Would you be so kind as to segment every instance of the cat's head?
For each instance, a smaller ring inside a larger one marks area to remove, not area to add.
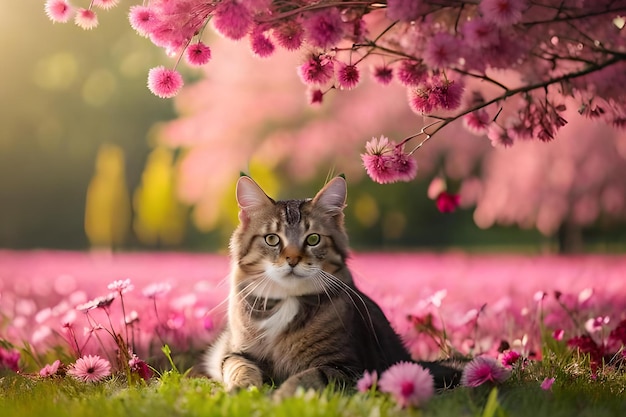
[[[240,224],[231,238],[231,255],[235,265],[240,271],[238,284],[242,286],[258,286],[255,292],[257,296],[272,298],[302,295],[322,292],[328,279],[336,278],[336,273],[345,268],[345,262],[348,252],[348,239],[345,231],[343,210],[346,202],[346,181],[341,177],[336,177],[326,184],[312,199],[276,201],[271,198],[249,177],[242,176],[237,183],[236,195],[239,208]]]

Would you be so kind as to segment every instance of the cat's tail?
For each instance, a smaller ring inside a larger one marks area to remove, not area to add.
[[[452,388],[460,384],[463,371],[467,362],[459,359],[445,359],[447,360],[433,361],[418,361],[417,363],[429,371],[433,375],[435,383],[435,388],[438,390]]]

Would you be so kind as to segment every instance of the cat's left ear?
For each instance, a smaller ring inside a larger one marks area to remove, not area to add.
[[[320,207],[331,215],[341,213],[346,205],[347,187],[346,180],[342,177],[336,177],[328,182],[316,195],[313,200],[313,204],[318,207]]]

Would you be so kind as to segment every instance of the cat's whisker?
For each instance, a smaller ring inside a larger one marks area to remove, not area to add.
[[[312,277],[312,279],[316,287],[317,287],[325,294],[329,301],[335,313],[343,328],[347,331],[349,330],[342,319],[340,314],[336,307],[332,296],[329,292],[327,285],[325,285],[324,278],[319,272],[321,269]]]
[[[355,290],[334,275],[320,269],[319,272],[321,276],[328,278],[328,282],[345,293],[351,301],[359,313],[362,319],[368,324],[377,343],[380,344],[370,311],[369,310],[367,304],[359,292]],[[367,314],[366,318],[357,305],[353,295],[357,297]]]

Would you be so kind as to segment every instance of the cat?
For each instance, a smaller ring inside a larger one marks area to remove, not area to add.
[[[343,211],[346,204],[347,186],[345,179],[339,176],[331,180],[312,199],[273,201],[249,176],[241,176],[236,187],[240,223],[230,240],[231,268],[227,324],[223,332],[205,354],[202,365],[205,373],[224,384],[228,391],[268,383],[276,385],[275,397],[284,398],[294,394],[298,387],[321,390],[331,383],[338,387],[353,386],[366,370],[381,373],[395,363],[411,360],[411,356],[378,305],[356,287],[346,263],[349,250]],[[431,371],[439,388],[456,384],[460,377],[458,369],[435,362],[419,362]]]

